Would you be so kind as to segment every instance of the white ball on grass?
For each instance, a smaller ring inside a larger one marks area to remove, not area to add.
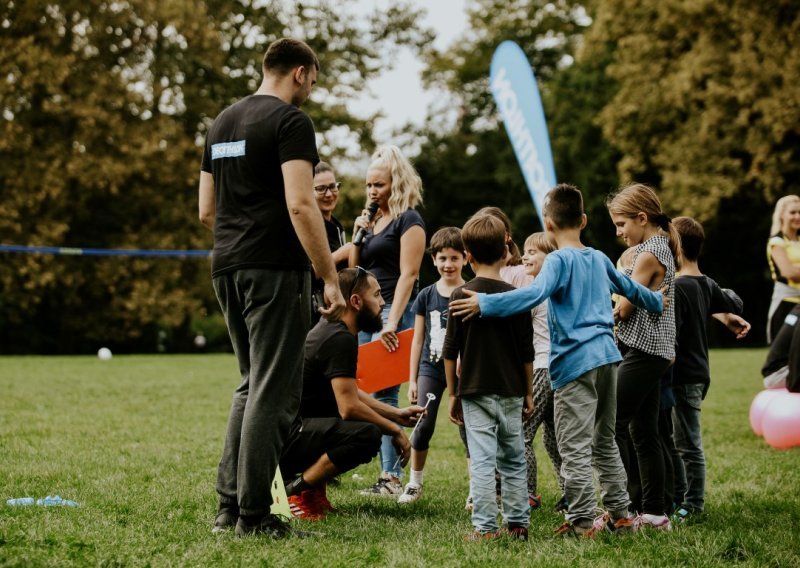
[[[109,360],[112,358],[112,354],[111,350],[105,347],[103,347],[98,350],[97,355],[99,359],[104,360]]]

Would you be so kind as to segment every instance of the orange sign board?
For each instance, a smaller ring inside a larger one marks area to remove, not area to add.
[[[397,334],[400,344],[399,348],[393,352],[389,352],[379,339],[359,346],[358,360],[356,376],[358,388],[367,393],[372,393],[408,381],[410,355],[414,329],[408,329]]]

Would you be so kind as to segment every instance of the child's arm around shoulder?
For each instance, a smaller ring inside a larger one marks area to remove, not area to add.
[[[528,311],[545,301],[558,288],[561,262],[553,259],[556,253],[552,253],[546,257],[540,275],[528,286],[511,291],[494,294],[479,293],[466,289],[462,290],[467,298],[451,301],[449,305],[449,314],[467,320],[475,316],[509,316]]]
[[[611,283],[611,288],[612,292],[622,295],[636,306],[654,313],[661,313],[669,307],[669,299],[667,295],[669,287],[667,286],[662,287],[657,293],[653,292],[647,288],[616,269],[608,258],[603,255],[605,269]]]
[[[663,267],[653,253],[646,251],[638,255],[634,264],[630,278],[635,282],[647,287],[653,284],[656,277],[663,272]],[[634,308],[634,304],[622,297],[615,308],[615,313],[618,319],[625,320],[632,315]]]

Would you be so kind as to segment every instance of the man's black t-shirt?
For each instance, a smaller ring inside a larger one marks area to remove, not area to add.
[[[461,318],[449,315],[443,349],[443,358],[453,360],[461,356],[461,373],[458,390],[462,397],[492,394],[509,397],[521,397],[526,395],[529,379],[526,374],[525,363],[532,363],[534,357],[532,320],[530,310],[508,317],[480,317],[465,321]],[[514,287],[502,281],[480,277],[476,278],[452,292],[451,301],[466,297],[464,289],[491,294],[514,290]]]
[[[741,313],[740,307],[712,279],[705,276],[686,276],[675,278],[676,357],[673,372],[673,384],[710,384],[710,372],[708,358],[707,321],[710,315],[717,313]]]
[[[334,378],[351,378],[355,381],[358,351],[357,337],[351,334],[343,322],[331,322],[321,319],[309,333],[306,339],[303,375],[303,386],[302,399],[299,413],[303,418],[326,417],[341,418],[331,383]]]
[[[319,161],[312,120],[296,107],[270,95],[251,95],[224,110],[215,120],[207,136],[201,170],[213,174],[216,206],[212,268],[212,276],[242,268],[309,269],[310,264],[291,223],[287,209],[281,165],[290,160],[307,160],[314,166]]]

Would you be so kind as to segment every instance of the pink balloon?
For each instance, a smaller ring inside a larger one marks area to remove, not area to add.
[[[783,393],[789,393],[785,387],[778,389],[774,389],[764,390],[757,394],[751,404],[749,415],[751,427],[756,435],[763,436],[763,429],[762,424],[765,414],[765,410],[773,399]]]
[[[766,408],[762,422],[763,434],[767,443],[774,448],[783,449],[800,446],[800,393],[793,393],[785,392],[774,398]]]

